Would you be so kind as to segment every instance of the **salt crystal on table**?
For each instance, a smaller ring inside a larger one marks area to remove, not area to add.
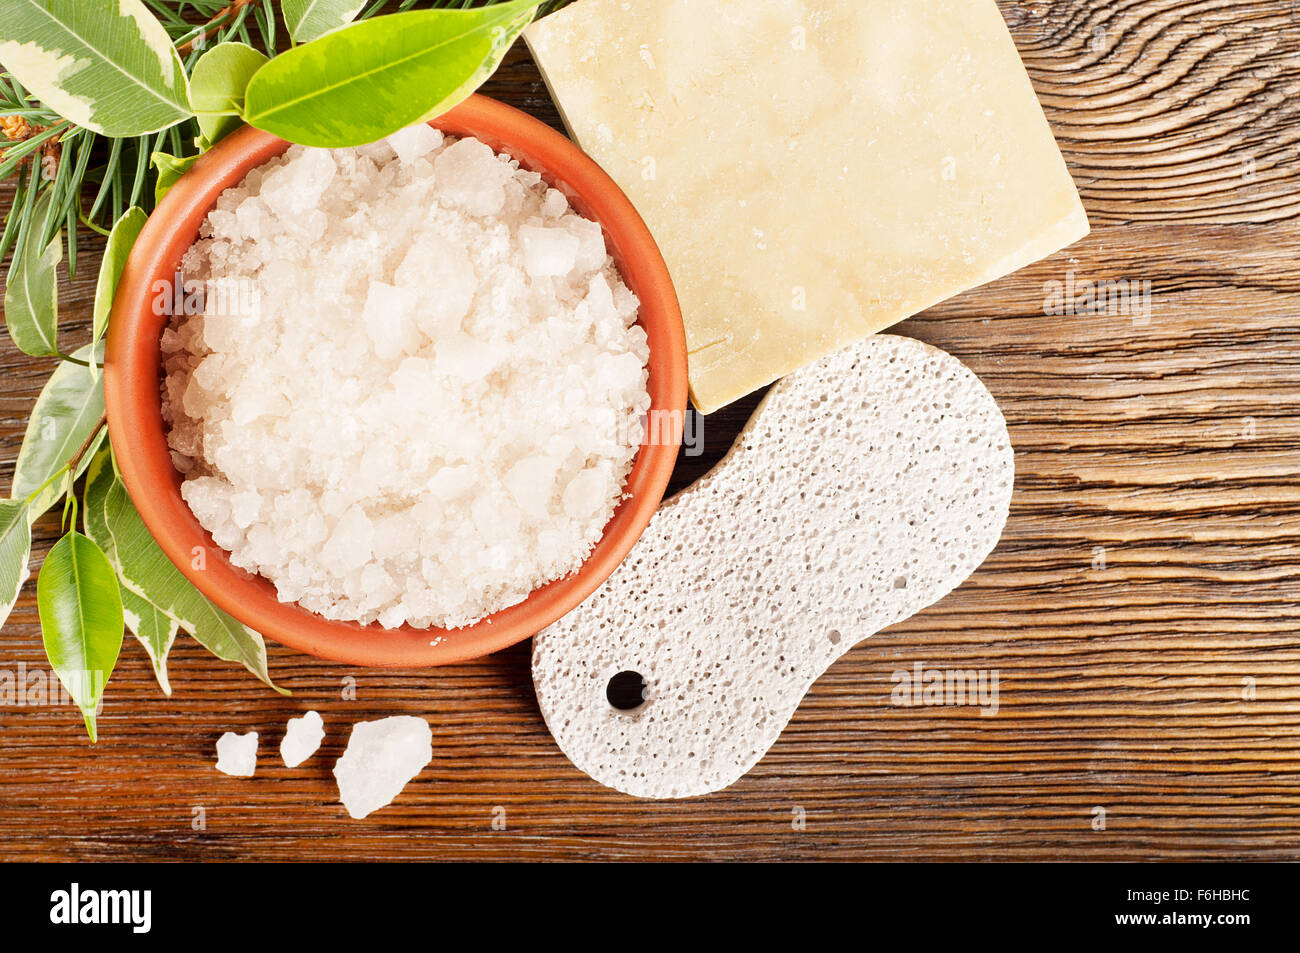
[[[432,759],[432,731],[424,719],[412,716],[394,716],[378,720],[358,723],[353,727],[346,750],[335,766],[334,773],[338,783],[340,799],[352,818],[360,819],[391,803],[403,789]]]
[[[258,744],[258,732],[251,732],[241,735],[231,732],[226,732],[216,741],[217,757],[216,770],[233,777],[251,777],[255,774]]]
[[[313,755],[319,748],[324,736],[323,720],[318,712],[311,710],[299,717],[291,718],[288,723],[285,736],[280,744],[280,753],[285,765],[292,768],[300,765]]]

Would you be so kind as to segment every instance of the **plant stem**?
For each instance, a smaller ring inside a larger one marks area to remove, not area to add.
[[[70,470],[66,472],[65,500],[61,523],[62,532],[75,531],[77,515],[77,502],[76,495],[72,492],[74,471]]]
[[[71,472],[75,472],[77,467],[81,460],[96,440],[101,430],[107,424],[107,413],[105,412],[80,447],[68,462],[67,469]]]
[[[204,42],[224,25],[244,7],[262,2],[262,0],[233,0],[206,23],[199,34],[177,47],[179,53],[183,58],[195,50],[195,43]]]
[[[97,224],[84,215],[79,215],[79,219],[82,224],[104,237],[107,238],[111,236],[111,232]]]

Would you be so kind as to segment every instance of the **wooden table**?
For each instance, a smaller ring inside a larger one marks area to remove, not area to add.
[[[1091,214],[1093,235],[1061,255],[904,322],[897,330],[944,348],[972,366],[1001,402],[1017,452],[1017,488],[1003,542],[980,570],[948,599],[853,650],[817,684],[776,746],[749,775],[724,793],[680,802],[640,802],[596,785],[554,747],[532,697],[527,644],[475,663],[433,671],[366,671],[325,663],[273,645],[272,671],[296,695],[284,700],[182,637],[172,655],[173,698],[159,695],[142,650],[128,640],[100,722],[102,742],[92,750],[72,709],[0,707],[0,858],[144,859],[687,858],[742,859],[1292,858],[1300,856],[1300,166],[1300,16],[1291,0],[1008,0],[1001,4]],[[393,806],[360,823],[346,818],[329,772],[353,721],[399,713],[426,715],[434,730],[434,762]],[[923,665],[998,670],[1001,710],[989,719],[970,707],[893,707],[891,673]],[[1044,287],[1074,279],[1150,281],[1151,313],[1045,317]],[[51,363],[20,356],[5,339],[0,349],[0,459],[8,479],[30,408]],[[557,116],[527,54],[517,49],[486,91],[559,125]],[[322,753],[298,770],[279,767],[274,753],[288,716],[316,707],[331,729]],[[45,668],[31,584],[0,636],[0,667]],[[226,729],[263,733],[263,758],[256,779],[232,780],[213,771],[214,741]],[[682,487],[724,452],[754,400],[709,417],[704,461],[683,461],[674,482]],[[89,267],[62,294],[68,340],[86,331],[94,275]],[[52,516],[38,524],[38,559],[57,536]]]

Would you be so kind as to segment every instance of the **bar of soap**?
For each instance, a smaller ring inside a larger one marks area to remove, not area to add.
[[[630,196],[656,238],[673,275],[685,315],[693,401],[707,413],[877,330],[1059,250],[1088,233],[1088,219],[995,0],[581,0],[533,24],[524,35],[574,138]]]

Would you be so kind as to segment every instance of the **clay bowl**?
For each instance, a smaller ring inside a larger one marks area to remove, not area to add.
[[[317,657],[370,666],[429,666],[462,661],[491,653],[530,637],[579,604],[607,578],[636,542],[661,500],[676,459],[681,427],[659,428],[658,440],[641,445],[626,485],[627,497],[616,510],[594,551],[576,573],[532,592],[527,599],[471,626],[455,630],[380,627],[328,620],[299,606],[280,602],[271,582],[236,567],[200,525],[180,495],[181,476],[170,461],[161,414],[160,336],[169,316],[154,312],[155,281],[172,282],[180,261],[221,192],[239,182],[251,169],[284,152],[290,143],[247,126],[231,134],[197,162],[170,191],[148,221],[129,258],[115,299],[105,358],[105,393],[111,441],[125,484],[147,527],[169,559],[214,603],[264,636]],[[647,333],[650,351],[649,386],[653,415],[680,422],[687,395],[687,356],[682,318],[669,272],[650,233],[624,193],[588,156],[552,128],[502,103],[476,95],[431,123],[451,135],[472,135],[515,158],[564,192],[578,211],[602,224],[608,248],[627,283],[641,300],[640,323]],[[197,546],[206,549],[206,560],[194,560]]]

